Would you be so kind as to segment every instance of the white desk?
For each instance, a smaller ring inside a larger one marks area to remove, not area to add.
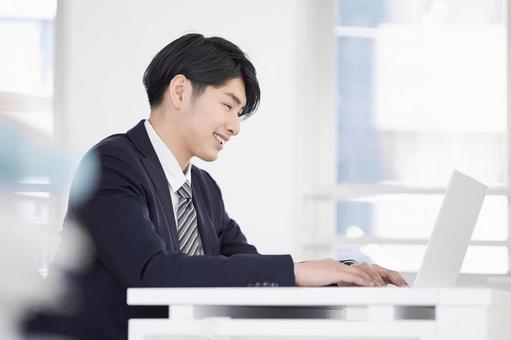
[[[361,339],[480,340],[511,340],[511,292],[486,289],[458,288],[427,289],[403,288],[340,288],[336,287],[314,288],[273,288],[144,288],[128,289],[127,299],[129,305],[168,305],[170,309],[170,319],[133,319],[129,321],[129,340],[168,339],[285,339]]]

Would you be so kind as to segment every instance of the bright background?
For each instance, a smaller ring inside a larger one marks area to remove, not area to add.
[[[222,36],[238,44],[255,64],[262,89],[262,102],[257,115],[242,123],[241,134],[229,143],[216,163],[194,162],[210,171],[221,186],[229,214],[238,221],[250,241],[263,253],[291,253],[296,260],[327,257],[353,258],[382,264],[413,275],[419,266],[450,174],[454,167],[491,185],[463,267],[464,281],[511,286],[505,275],[509,273],[509,168],[507,88],[508,70],[506,0],[346,0],[176,1],[66,0],[58,3],[54,0],[0,0],[0,116],[12,117],[57,140],[78,160],[88,148],[109,134],[126,131],[148,115],[149,109],[141,77],[152,56],[170,41],[187,32]],[[56,244],[68,193],[50,193],[48,178],[26,178],[27,186],[18,196],[20,210],[25,218],[41,226],[40,270],[44,272]]]

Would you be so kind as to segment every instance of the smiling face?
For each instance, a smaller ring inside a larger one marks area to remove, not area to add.
[[[213,161],[217,159],[219,152],[232,136],[237,135],[240,131],[240,123],[238,115],[246,104],[245,87],[241,78],[235,78],[228,81],[219,87],[207,86],[204,92],[197,97],[191,96],[184,100],[183,106],[181,110],[182,145],[191,157],[195,156],[205,161]]]

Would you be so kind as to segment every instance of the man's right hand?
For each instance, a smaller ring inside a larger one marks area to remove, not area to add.
[[[295,282],[297,286],[307,286],[311,287],[316,286],[326,286],[334,284],[339,285],[353,286],[376,287],[382,285],[373,279],[362,269],[351,266],[349,266],[332,259],[325,259],[323,260],[319,260],[294,263]]]

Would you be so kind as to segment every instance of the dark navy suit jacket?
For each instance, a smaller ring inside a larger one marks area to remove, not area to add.
[[[125,134],[113,135],[101,141],[88,152],[84,159],[96,159],[98,166],[98,177],[92,193],[85,197],[80,194],[77,183],[85,176],[85,166],[81,165],[77,171],[71,191],[66,221],[77,224],[86,231],[92,241],[93,248],[90,261],[79,271],[71,274],[78,300],[77,310],[60,321],[59,330],[80,339],[127,339],[127,322],[129,318],[168,317],[168,308],[126,306],[126,288],[131,287],[203,287],[268,285],[291,286],[295,285],[292,258],[288,255],[260,255],[254,246],[248,244],[238,225],[226,212],[219,187],[208,173],[194,166],[191,168],[193,201],[197,214],[199,231],[204,249],[205,256],[187,256],[179,252],[177,233],[168,183],[162,168],[144,127],[144,120]],[[66,222],[62,235],[62,242],[66,242]]]

